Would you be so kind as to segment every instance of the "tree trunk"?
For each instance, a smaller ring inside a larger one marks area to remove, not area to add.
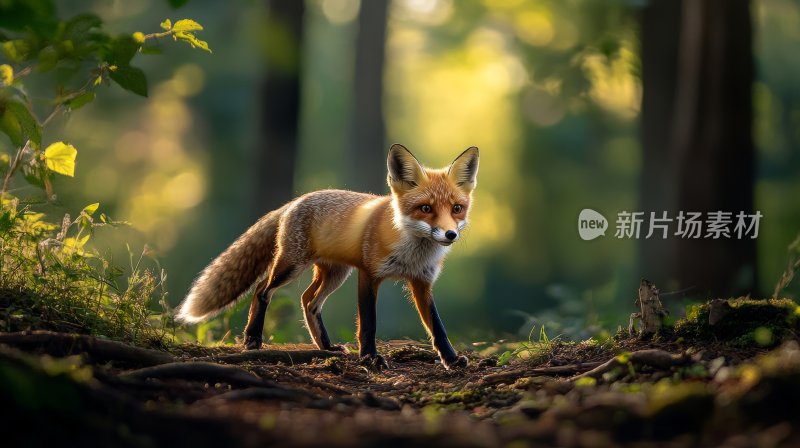
[[[302,53],[304,2],[293,0],[269,0],[268,35],[266,53],[266,72],[260,94],[261,99],[260,134],[255,162],[256,175],[254,212],[258,216],[283,204],[294,196],[294,175],[297,151],[302,70]]]
[[[359,29],[356,41],[354,100],[352,126],[352,166],[354,170],[350,175],[350,188],[359,191],[364,191],[382,194],[386,189],[385,170],[379,168],[384,166],[387,149],[385,139],[385,128],[383,116],[383,74],[389,0],[370,0],[361,2],[359,14]]]
[[[670,146],[671,124],[674,114],[674,96],[677,89],[678,56],[681,25],[681,2],[677,0],[652,0],[642,12],[641,21],[642,50],[641,54],[643,89],[641,122],[643,154],[640,185],[641,203],[639,209],[643,211],[668,211],[670,216],[674,216],[677,212],[673,159]],[[661,238],[641,239],[639,244],[640,276],[665,286],[673,287],[671,280],[675,280],[675,241],[673,236],[666,240]]]
[[[668,210],[674,218],[676,211],[708,213],[714,211],[733,212],[734,219],[737,212],[753,213],[754,204],[755,150],[752,133],[752,85],[754,78],[751,19],[748,0],[685,0],[682,5],[671,0],[654,0],[645,10],[643,20],[643,82],[645,93],[643,108],[643,129],[644,153],[642,209],[655,211]],[[692,288],[692,295],[724,296],[756,291],[756,240],[750,238],[706,239],[705,229],[701,238],[687,239],[672,235],[668,241],[643,240],[641,255],[645,269],[663,263],[666,283],[679,288]],[[659,36],[647,28],[660,19],[674,22],[676,8],[681,8],[679,29],[661,30]],[[674,36],[679,36],[677,59],[672,70],[671,54],[662,51],[675,45]],[[670,58],[659,70],[657,58]]]

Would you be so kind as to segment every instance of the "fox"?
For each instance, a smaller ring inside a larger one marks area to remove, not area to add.
[[[456,352],[449,340],[434,301],[433,285],[441,273],[446,256],[454,243],[459,240],[467,224],[479,168],[479,150],[474,145],[465,150],[446,167],[439,169],[425,168],[403,144],[393,144],[389,150],[387,160],[387,181],[390,192],[385,196],[342,190],[327,189],[307,193],[264,215],[200,273],[176,311],[176,320],[186,323],[196,323],[210,318],[237,302],[256,283],[242,340],[246,349],[260,349],[266,312],[275,290],[294,280],[307,269],[313,266],[313,280],[300,297],[305,323],[313,342],[319,349],[348,352],[343,345],[333,345],[322,320],[322,308],[327,298],[342,285],[354,270],[358,271],[357,320],[356,324],[360,363],[372,369],[380,370],[390,366],[377,350],[376,341],[377,290],[385,279],[405,281],[423,325],[445,369],[467,366],[468,358]]]

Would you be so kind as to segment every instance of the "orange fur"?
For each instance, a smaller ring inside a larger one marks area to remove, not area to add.
[[[381,196],[338,190],[323,190],[303,195],[261,219],[203,271],[178,309],[178,320],[196,322],[210,317],[236,301],[261,275],[267,274],[254,293],[244,343],[253,349],[260,346],[264,315],[275,290],[294,279],[309,266],[315,265],[315,279],[302,296],[304,315],[313,340],[321,348],[332,349],[321,319],[321,309],[327,297],[343,283],[353,268],[358,269],[360,277],[359,316],[365,315],[369,322],[359,321],[359,341],[363,354],[374,356],[374,305],[378,287],[383,279],[392,277],[411,281],[421,317],[445,363],[456,362],[433,303],[431,288],[440,271],[449,245],[456,241],[466,221],[476,183],[478,148],[468,148],[446,169],[435,170],[422,167],[410,152],[400,145],[393,145],[387,161],[390,196]]]

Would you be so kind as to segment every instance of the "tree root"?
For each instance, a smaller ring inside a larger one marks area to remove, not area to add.
[[[317,359],[323,359],[345,355],[341,352],[320,350],[279,350],[269,349],[267,350],[250,350],[240,353],[224,355],[218,355],[195,358],[194,361],[207,361],[220,362],[228,364],[237,364],[247,362],[256,362],[270,364],[284,363],[290,365],[297,364],[310,363]]]
[[[157,379],[161,380],[176,379],[191,381],[203,381],[211,383],[226,383],[240,387],[255,387],[282,388],[277,383],[261,378],[246,370],[231,366],[227,366],[206,362],[175,362],[121,373],[120,377],[133,380]]]
[[[606,373],[616,368],[632,365],[635,367],[648,366],[664,370],[668,369],[674,366],[684,364],[690,359],[685,353],[679,354],[674,354],[658,349],[648,349],[633,352],[623,357],[617,356],[589,371],[573,377],[572,380],[590,377],[596,379],[600,379]]]
[[[484,385],[491,385],[503,383],[512,383],[518,379],[527,377],[540,376],[572,375],[598,366],[603,363],[597,362],[585,362],[587,363],[572,364],[568,365],[529,369],[510,371],[486,375],[480,380],[479,384]]]
[[[313,400],[320,400],[321,398],[307,391],[285,388],[270,388],[256,387],[246,389],[232,390],[202,401],[219,401],[217,400],[232,401],[250,400],[261,401],[268,401],[272,400],[304,403]]]
[[[136,347],[115,341],[100,339],[91,336],[43,331],[35,331],[31,332],[24,332],[0,334],[0,343],[26,351],[31,351],[48,354],[52,356],[59,357],[85,353],[95,360],[101,362],[116,361],[138,366],[151,366],[173,362],[174,358],[170,354],[155,350]]]

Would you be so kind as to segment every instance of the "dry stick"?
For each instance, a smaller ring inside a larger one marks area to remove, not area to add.
[[[151,379],[180,379],[194,381],[223,382],[239,386],[270,387],[278,387],[274,382],[262,379],[256,375],[246,370],[231,366],[227,366],[206,362],[173,362],[122,373],[120,377],[128,379],[140,380]]]
[[[0,334],[0,343],[28,351],[43,352],[55,357],[85,353],[100,361],[119,361],[136,365],[144,365],[149,366],[168,363],[174,361],[172,355],[159,351],[131,346],[120,342],[100,339],[91,336],[74,334],[59,333],[47,331],[36,331],[32,332],[24,332]]]
[[[489,385],[503,383],[509,383],[523,377],[542,376],[570,375],[599,366],[602,362],[586,362],[583,363],[549,367],[510,371],[486,375],[480,380],[480,384],[485,385]]]
[[[268,350],[253,350],[235,354],[200,357],[193,359],[196,361],[212,361],[233,364],[237,364],[245,362],[258,362],[270,364],[275,364],[281,362],[288,364],[295,364],[308,363],[312,362],[316,359],[324,359],[333,357],[344,356],[341,352],[318,350],[278,350],[270,349]]]
[[[668,369],[674,366],[686,363],[690,359],[685,353],[679,354],[674,354],[658,349],[648,349],[633,352],[626,356],[627,359],[620,360],[619,356],[615,357],[595,368],[582,374],[573,377],[572,380],[589,377],[596,379],[600,379],[604,374],[618,367],[624,367],[630,364],[636,366],[642,366],[646,365],[660,369]]]
[[[231,401],[252,400],[261,401],[274,400],[281,401],[304,402],[321,398],[301,390],[281,388],[246,388],[248,389],[231,390],[202,401],[216,401],[220,400]]]
[[[316,387],[320,389],[324,389],[339,394],[346,395],[350,395],[354,392],[345,388],[325,382],[299,372],[296,369],[284,368],[283,373],[292,378],[288,381],[297,382],[302,382],[310,386]]]
[[[212,383],[226,383],[239,387],[250,387],[274,389],[281,390],[296,397],[305,397],[311,399],[318,398],[315,394],[303,390],[285,387],[270,380],[264,379],[246,370],[231,366],[227,366],[206,362],[175,362],[126,372],[120,375],[121,378],[131,380],[160,379],[176,379],[194,381],[202,381]]]

